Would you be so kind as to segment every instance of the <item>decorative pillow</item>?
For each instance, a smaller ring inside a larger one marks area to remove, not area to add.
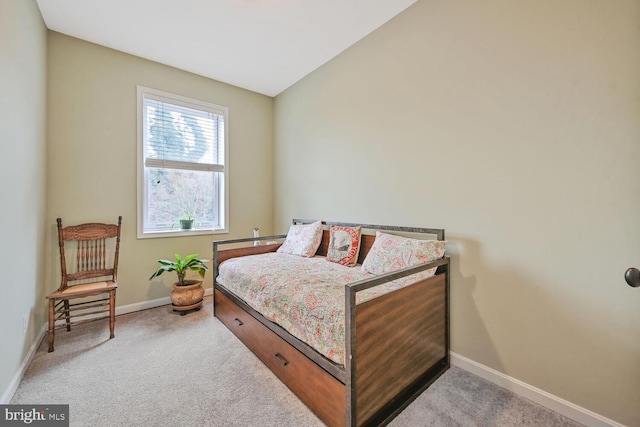
[[[383,233],[378,231],[374,242],[362,265],[362,269],[373,274],[382,274],[408,267],[426,263],[443,257],[446,246],[446,241],[413,239],[400,236]]]
[[[308,257],[314,256],[321,242],[323,230],[321,221],[317,221],[313,223],[304,225],[299,224],[291,225],[286,238],[282,245],[277,250],[277,252]]]
[[[360,249],[361,231],[361,226],[353,227],[336,226],[332,225],[330,228],[330,238],[327,253],[327,260],[333,262],[350,267],[356,265]]]

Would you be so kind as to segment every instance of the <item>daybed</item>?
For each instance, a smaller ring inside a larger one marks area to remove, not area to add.
[[[310,267],[295,265],[294,269],[303,269],[303,288],[288,289],[282,278],[289,276],[281,262],[279,271],[271,271],[254,263],[263,258],[294,259],[296,255],[284,254],[281,258],[276,253],[283,244],[272,242],[288,235],[217,241],[213,242],[214,260],[214,314],[250,349],[328,426],[385,425],[449,368],[449,259],[444,257],[425,263],[407,262],[408,267],[382,274],[371,274],[366,259],[376,239],[376,234],[380,236],[369,260],[382,249],[382,236],[410,233],[413,241],[418,234],[444,248],[444,230],[325,222],[322,226],[321,241],[313,258],[296,257],[311,265],[324,262],[335,270],[346,269],[346,280],[360,279],[349,283],[338,282],[339,301],[330,305],[333,310],[323,314],[307,313],[307,318],[285,319],[287,313],[299,318],[295,300],[304,292],[307,306],[315,288],[333,287],[331,283],[315,284],[305,278],[316,277]],[[349,267],[326,261],[330,251],[331,227],[360,227],[362,232],[356,267]],[[309,341],[306,337],[326,335],[324,330],[331,327],[325,322],[332,323],[339,334],[330,344],[319,344]],[[255,289],[244,290],[245,282],[234,283],[234,277],[252,273]],[[271,286],[286,294],[267,300],[261,292]],[[318,222],[294,219],[289,235],[295,227],[310,227]],[[272,243],[265,245],[253,245],[258,241]]]

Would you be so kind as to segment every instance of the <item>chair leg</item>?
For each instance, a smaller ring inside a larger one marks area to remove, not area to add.
[[[66,323],[66,327],[67,331],[71,331],[70,319],[69,300],[65,300],[63,301],[64,305],[65,315]]]
[[[54,352],[54,342],[55,336],[54,321],[55,299],[49,299],[49,314],[48,343],[48,352]]]
[[[110,319],[109,321],[110,331],[110,339],[114,338],[115,318],[115,300],[116,292],[117,291],[113,290],[109,292]]]

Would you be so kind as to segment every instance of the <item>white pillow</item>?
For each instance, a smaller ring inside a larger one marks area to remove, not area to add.
[[[282,253],[297,255],[304,257],[310,257],[314,256],[321,242],[322,238],[323,230],[321,221],[317,221],[313,223],[304,225],[297,224],[290,226],[287,236],[284,242],[277,250],[277,252]]]
[[[383,274],[409,267],[430,262],[443,257],[446,246],[446,241],[413,239],[395,235],[388,234],[377,231],[375,240],[362,265],[362,269],[373,274]]]

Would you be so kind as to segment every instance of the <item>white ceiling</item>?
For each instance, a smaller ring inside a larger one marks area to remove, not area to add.
[[[36,0],[48,29],[244,88],[270,96],[275,96],[413,4],[417,0]]]

